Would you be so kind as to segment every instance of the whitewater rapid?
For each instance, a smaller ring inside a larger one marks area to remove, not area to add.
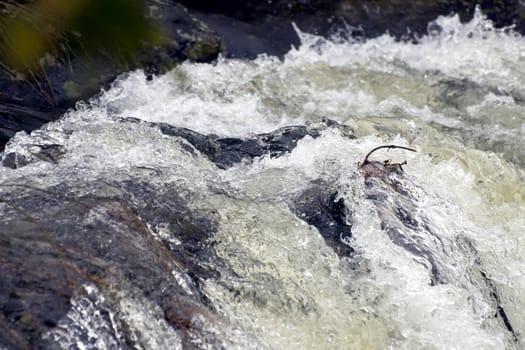
[[[37,161],[19,169],[0,168],[1,183],[25,183],[46,188],[60,183],[110,178],[122,182],[131,174],[152,183],[165,183],[188,189],[188,207],[212,215],[219,225],[212,239],[214,253],[234,271],[202,281],[203,291],[219,315],[229,322],[231,329],[215,331],[230,338],[227,348],[323,349],[520,349],[525,342],[525,135],[525,40],[510,29],[496,29],[478,12],[470,23],[460,24],[458,16],[440,17],[429,26],[429,33],[416,43],[398,42],[388,35],[364,41],[328,40],[300,32],[302,46],[290,50],[283,60],[263,55],[252,61],[221,58],[214,64],[183,63],[170,72],[149,82],[141,71],[126,73],[107,91],[32,134],[18,133],[7,146],[4,155],[12,151],[30,158],[34,149],[47,144],[62,145],[65,154],[58,163]],[[204,156],[189,155],[182,143],[142,124],[121,123],[121,117],[188,128],[203,134],[244,138],[292,125],[302,125],[328,118],[352,128],[352,138],[335,128],[327,128],[318,138],[304,137],[291,152],[276,158],[267,155],[220,170]],[[346,243],[354,249],[352,256],[340,257],[327,245],[317,229],[303,221],[291,209],[296,198],[318,180],[331,185],[346,205],[346,219],[352,228],[352,236]],[[374,160],[408,161],[403,173],[388,178],[409,194],[394,190],[383,182],[368,184],[357,165],[372,148],[382,144],[396,144],[417,149],[416,154],[393,150],[374,153]],[[131,328],[145,327],[144,304],[127,303],[121,312]],[[164,323],[143,332],[153,348],[159,336],[177,339]],[[392,212],[393,208],[407,211],[412,224],[404,224]],[[159,226],[154,231],[165,238],[171,235]],[[432,269],[439,269],[439,278],[433,276]],[[73,309],[68,319],[78,319]]]

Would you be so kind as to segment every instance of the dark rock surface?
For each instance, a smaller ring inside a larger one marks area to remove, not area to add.
[[[264,0],[240,1],[235,0],[219,2],[204,0],[193,1],[183,0],[181,2],[191,10],[214,30],[223,36],[226,44],[227,55],[235,57],[253,57],[262,52],[280,56],[286,53],[292,45],[298,46],[299,39],[290,23],[295,22],[302,31],[323,36],[328,36],[338,32],[342,29],[345,35],[369,38],[378,36],[388,32],[398,38],[419,36],[427,33],[429,23],[441,15],[459,14],[463,22],[471,20],[477,5],[498,27],[516,25],[516,30],[521,33],[525,33],[525,5],[518,0],[506,1],[467,0],[412,1],[402,0],[389,1],[383,0],[364,1],[360,0],[293,0],[289,1],[279,0],[268,1]]]
[[[349,241],[352,235],[352,225],[347,221],[346,212],[347,210],[343,198],[338,198],[338,193],[334,190],[330,184],[324,181],[319,180],[312,182],[311,186],[302,193],[295,199],[291,209],[297,216],[311,225],[317,228],[324,239],[327,245],[331,247],[339,257],[351,257],[354,250],[350,245]]]
[[[205,135],[186,128],[176,127],[166,123],[151,123],[132,118],[121,118],[120,121],[124,123],[140,123],[148,125],[153,128],[158,128],[164,135],[179,137],[189,142],[195,149],[188,146],[188,152],[198,151],[220,168],[225,169],[244,161],[248,162],[257,157],[268,155],[272,157],[278,157],[293,150],[299,140],[307,136],[314,138],[320,136],[322,131],[328,128],[337,128],[345,137],[354,138],[352,128],[328,119],[306,125],[290,126],[281,128],[269,133],[260,134],[247,138],[221,138],[213,134]],[[64,153],[63,146],[54,144],[34,145],[24,154],[8,151],[2,156],[2,165],[14,169],[19,168],[36,161],[44,161],[56,163]]]
[[[0,94],[0,151],[3,150],[5,143],[17,132],[22,130],[28,132],[29,132],[39,127],[44,124],[57,119],[65,112],[65,109],[49,107],[41,105],[42,101],[35,101],[33,105],[25,105],[8,102],[3,103]],[[6,91],[10,88],[9,86],[5,87],[6,81],[1,79],[2,73],[0,70],[0,84]]]
[[[189,129],[176,127],[166,124],[160,124],[160,128],[163,134],[181,137],[185,139],[220,168],[225,169],[232,166],[237,163],[265,155],[269,155],[272,157],[278,157],[285,153],[292,151],[296,146],[298,141],[306,136],[315,138],[319,136],[322,131],[329,127],[334,127],[339,129],[346,137],[353,137],[350,128],[331,120],[326,119],[319,123],[315,123],[304,126],[293,126],[285,127],[269,133],[255,135],[254,137],[245,139],[235,138],[220,138],[215,135],[203,135]]]
[[[252,58],[261,53],[281,56],[290,50],[292,45],[297,47],[300,43],[299,38],[292,25],[293,21],[305,32],[323,35],[328,35],[336,28],[342,24],[341,17],[337,15],[339,2],[322,0],[302,1],[233,1],[216,2],[203,0],[195,1],[180,1],[190,9],[195,11],[196,15],[210,26],[214,30],[222,35],[225,41],[227,55],[233,57],[245,57]]]
[[[215,272],[206,263],[206,239],[213,231],[212,215],[201,216],[197,213],[188,211],[181,191],[171,188],[164,190],[131,180],[123,183],[105,183],[99,181],[78,186],[90,188],[91,195],[75,197],[73,188],[58,186],[44,191],[24,186],[13,187],[13,196],[2,197],[0,204],[6,206],[0,228],[0,343],[11,348],[51,348],[55,342],[41,336],[56,326],[70,308],[70,303],[86,284],[95,285],[103,294],[110,309],[120,318],[117,306],[121,297],[116,290],[138,290],[140,295],[160,306],[168,323],[184,337],[185,332],[198,332],[190,321],[196,313],[213,323],[217,317],[200,291],[199,278],[208,277]],[[173,237],[183,243],[176,245],[167,240],[155,239],[151,230],[156,231],[159,218],[164,220]],[[110,335],[116,343],[121,336],[130,347],[139,345],[124,332]],[[174,270],[180,279],[172,278]]]

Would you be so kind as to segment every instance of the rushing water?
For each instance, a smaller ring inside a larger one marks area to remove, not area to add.
[[[441,17],[429,26],[429,34],[415,43],[398,42],[387,35],[365,41],[327,40],[300,32],[303,45],[292,49],[283,60],[263,55],[252,61],[221,59],[215,64],[185,63],[165,75],[148,82],[141,71],[124,76],[99,97],[31,135],[17,134],[5,151],[29,155],[37,145],[62,144],[66,153],[58,163],[37,162],[16,170],[0,169],[1,182],[26,183],[45,188],[64,181],[107,178],[126,180],[130,173],[152,182],[174,183],[194,194],[187,198],[192,209],[213,213],[219,225],[212,239],[215,255],[227,263],[232,272],[202,281],[204,293],[233,330],[220,330],[230,339],[222,346],[283,349],[517,349],[525,346],[525,171],[525,40],[510,29],[497,30],[478,13],[470,23],[460,24],[458,17]],[[292,152],[277,158],[265,156],[221,170],[203,156],[191,157],[180,143],[140,124],[120,123],[120,118],[132,117],[151,122],[162,122],[224,137],[242,137],[328,118],[351,127],[356,138],[352,138],[330,127],[319,138],[303,137]],[[352,225],[352,238],[347,242],[355,251],[350,257],[339,256],[326,244],[316,228],[305,223],[289,209],[297,196],[319,179],[332,185],[346,205],[346,218]],[[403,173],[394,173],[385,180],[366,178],[356,166],[370,149],[382,144],[395,144],[417,148],[417,152],[379,151],[371,157],[378,160],[407,161]],[[152,323],[139,316],[146,304],[128,301],[121,309],[129,328],[140,328]],[[163,339],[176,339],[165,324],[156,323],[147,330],[149,347],[163,347]],[[75,306],[64,322],[74,322],[79,311]],[[156,169],[156,174],[137,169]],[[170,232],[156,231],[169,238]]]

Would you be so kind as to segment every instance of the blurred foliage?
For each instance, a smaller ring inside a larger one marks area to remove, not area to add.
[[[2,14],[0,21],[0,58],[8,70],[24,73],[34,71],[42,67],[44,57],[49,64],[49,57],[59,58],[66,63],[75,58],[106,54],[124,63],[132,59],[145,43],[158,44],[162,37],[160,30],[153,26],[145,16],[145,3],[141,0],[34,0],[25,2],[0,2],[0,10]]]

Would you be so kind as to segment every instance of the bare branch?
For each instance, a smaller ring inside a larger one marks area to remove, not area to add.
[[[417,152],[415,149],[407,147],[395,145],[383,145],[375,148],[370,151],[365,157],[363,161],[358,163],[358,168],[360,169],[365,165],[369,163],[368,158],[375,152],[380,149],[388,149],[386,150],[395,149],[402,149],[407,150],[413,152]],[[406,164],[406,160],[403,164],[394,164],[400,166]],[[390,162],[386,163],[384,164],[386,165],[390,165]]]

